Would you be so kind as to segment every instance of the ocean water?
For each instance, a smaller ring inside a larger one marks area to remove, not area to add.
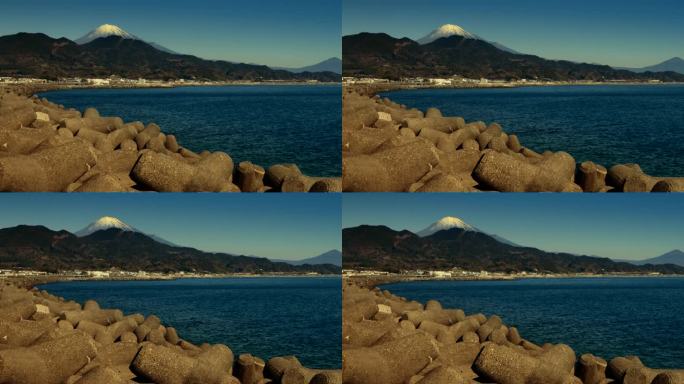
[[[257,278],[187,279],[168,281],[100,281],[51,283],[40,287],[54,294],[83,303],[86,299],[94,299],[104,308],[120,308],[125,314],[136,313],[159,315],[163,325],[176,327],[180,337],[195,343],[222,343],[230,347],[236,356],[242,353],[250,353],[265,359],[276,356],[296,355],[305,366],[320,368],[341,368],[341,280],[337,277],[265,277]]]
[[[305,174],[316,176],[341,176],[341,87],[337,85],[257,85],[252,86],[185,87],[156,89],[86,89],[53,91],[40,94],[53,102],[83,111],[86,107],[94,107],[104,116],[120,116],[126,121],[155,122],[168,134],[174,134],[181,145],[197,152],[204,150],[227,152],[236,164],[240,161],[248,160],[265,167],[278,163],[296,163]]]
[[[522,337],[540,344],[547,342],[569,344],[577,354],[590,353],[609,359],[616,356],[637,355],[648,365],[655,368],[684,368],[684,318],[681,311],[684,306],[684,278],[637,278],[536,279],[509,281],[438,281],[399,283],[382,286],[395,294],[425,303],[428,299],[437,299],[446,308],[463,308],[467,314],[482,312],[487,315],[499,315],[508,326],[517,326]]]
[[[506,89],[439,89],[398,91],[382,94],[397,102],[424,110],[430,107],[438,107],[444,115],[462,116],[468,121],[499,122],[507,133],[517,134],[522,144],[538,151],[567,151],[579,162],[590,160],[608,167],[623,163],[639,163],[644,171],[655,176],[684,176],[684,156],[680,156],[684,148],[684,85],[612,85],[608,86],[580,86],[530,87]]]

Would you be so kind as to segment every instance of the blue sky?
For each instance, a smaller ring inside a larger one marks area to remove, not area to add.
[[[223,0],[124,0],[108,1],[76,0],[61,1],[43,0],[2,0],[0,7],[0,36],[20,32],[42,32],[54,37],[65,37],[75,40],[101,24],[114,24],[147,41],[155,42],[175,51],[199,56],[205,58],[293,67],[310,65],[331,57],[341,55],[341,0],[301,0],[291,1],[269,0],[231,1]]]
[[[684,229],[681,224],[684,211],[684,200],[680,195],[628,194],[493,194],[345,194],[343,200],[343,228],[364,224],[375,225],[386,225],[396,230],[407,229],[416,233],[444,216],[456,216],[485,232],[496,234],[521,245],[532,246],[549,251],[560,251],[624,259],[644,259],[657,256],[674,249],[684,250]]]
[[[340,208],[341,198],[339,194],[312,195],[306,194],[90,194],[23,193],[0,195],[0,229],[21,224],[43,225],[54,230],[65,229],[71,232],[76,232],[102,216],[115,216],[141,231],[159,236],[174,243],[208,251],[225,252],[295,260],[315,256],[332,249],[341,249],[341,212]]]
[[[630,67],[640,67],[655,64],[676,56],[684,57],[684,45],[681,40],[684,35],[684,3],[680,0],[514,0],[420,0],[343,0],[343,35],[361,32],[385,32],[396,37],[421,38],[439,26],[447,23],[456,24],[483,38],[501,43],[520,52],[539,55],[543,57]]]

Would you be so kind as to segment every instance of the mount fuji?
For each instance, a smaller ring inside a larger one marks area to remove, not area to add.
[[[115,25],[109,24],[103,24],[88,33],[82,37],[74,41],[76,44],[83,45],[89,43],[99,38],[114,36],[120,37],[125,39],[129,39],[143,41],[157,49],[167,53],[176,54],[178,53],[153,42],[148,42],[130,33]]]
[[[460,36],[469,39],[479,39],[476,35],[472,34],[461,27],[457,25],[451,24],[446,24],[434,30],[430,34],[416,41],[421,45],[428,44],[440,38],[448,37],[453,36]]]
[[[177,245],[157,236],[145,233],[129,225],[116,217],[108,216],[103,216],[82,229],[74,233],[77,237],[85,237],[99,231],[111,229],[116,229],[127,232],[135,232],[144,234],[154,240],[163,244],[176,247]]]
[[[457,228],[467,231],[482,232],[476,228],[468,224],[459,218],[450,216],[446,216],[432,224],[426,228],[416,233],[419,237],[426,237],[431,235],[437,232],[450,229]]]
[[[486,40],[478,36],[467,31],[458,25],[452,24],[446,24],[441,26],[422,38],[417,40],[418,44],[425,45],[431,43],[439,39],[454,36],[459,36],[467,39],[471,39],[485,41],[499,49],[511,53],[517,54],[520,53],[499,43]]]
[[[451,216],[445,216],[424,229],[415,234],[421,237],[427,237],[441,231],[457,228],[466,231],[483,233],[493,238],[497,241],[501,243],[517,247],[521,246],[495,234],[491,234],[483,231],[467,223],[459,218]]]

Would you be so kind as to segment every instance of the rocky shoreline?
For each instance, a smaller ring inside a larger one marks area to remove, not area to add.
[[[350,87],[343,90],[343,192],[468,192],[489,191],[512,192],[684,192],[684,177],[674,178],[655,177],[645,174],[637,164],[617,164],[608,169],[602,165],[587,161],[577,164],[575,159],[566,152],[550,152],[538,153],[522,145],[516,134],[507,134],[498,123],[466,122],[463,118],[443,116],[436,107],[423,111],[398,104],[374,94],[379,89],[372,87]]]
[[[138,191],[185,192],[341,192],[341,178],[312,177],[303,174],[295,164],[278,164],[265,168],[247,161],[235,165],[227,153],[205,151],[197,153],[181,146],[175,136],[164,134],[159,126],[153,123],[125,122],[119,117],[102,117],[95,108],[89,108],[83,112],[57,105],[44,98],[20,96],[34,92],[35,88],[10,88],[0,94],[0,191],[15,192],[133,192]]]
[[[89,300],[82,305],[35,289],[22,288],[4,282],[0,288],[0,382],[11,384],[100,384],[104,383],[213,384],[268,384],[330,384],[341,383],[341,371],[304,368],[295,356],[274,357],[267,361],[246,353],[235,357],[229,347],[221,344],[209,344],[195,345],[181,338],[173,327],[163,325],[158,317],[135,314],[126,315],[117,309],[102,309],[95,301]]]
[[[539,346],[521,337],[516,327],[507,327],[497,315],[487,317],[482,314],[466,315],[461,309],[445,309],[437,301],[431,300],[424,304],[396,296],[384,289],[360,287],[354,280],[344,280],[343,289],[343,384],[448,384],[471,383],[526,384],[673,384],[684,383],[684,370],[663,370],[646,367],[636,356],[616,357],[609,361],[587,353],[578,358],[572,348],[564,344],[546,344]]]

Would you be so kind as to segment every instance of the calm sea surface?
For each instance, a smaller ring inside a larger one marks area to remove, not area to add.
[[[264,166],[280,163],[296,163],[304,173],[314,176],[341,176],[341,87],[337,85],[303,85],[281,86],[258,85],[252,86],[185,87],[165,89],[96,89],[55,91],[41,94],[51,101],[83,111],[86,107],[94,107],[104,116],[120,116],[126,121],[156,122],[166,134],[174,134],[181,145],[197,152],[204,150],[225,152],[231,155],[235,163],[246,160]]]
[[[444,115],[462,116],[468,121],[482,120],[488,123],[499,122],[506,132],[518,134],[522,144],[538,151],[568,151],[579,162],[591,160],[609,167],[619,163],[638,163],[646,172],[656,176],[684,176],[684,112],[684,85],[615,85],[611,86],[580,86],[534,87],[506,89],[461,89],[415,90],[391,92],[383,95],[399,103],[424,110],[430,107],[438,107]]]
[[[175,327],[181,337],[199,345],[203,342],[227,344],[236,356],[241,353],[250,353],[265,359],[275,356],[296,355],[306,366],[321,368],[341,368],[341,280],[335,277],[305,278],[292,277],[272,278],[259,278],[189,279],[166,281],[63,282],[50,284],[40,287],[56,295],[82,302],[88,299],[94,299],[104,308],[119,308],[127,314],[140,312],[145,315],[153,314],[160,317],[164,325]]]
[[[423,302],[433,298],[440,301],[444,307],[463,308],[467,314],[481,312],[487,315],[499,315],[507,325],[518,327],[522,337],[537,343],[565,343],[571,346],[577,354],[590,353],[609,359],[616,356],[637,355],[649,366],[663,368],[684,368],[684,278],[587,278],[583,279],[536,279],[512,281],[439,281],[400,283],[383,286],[394,294]]]

